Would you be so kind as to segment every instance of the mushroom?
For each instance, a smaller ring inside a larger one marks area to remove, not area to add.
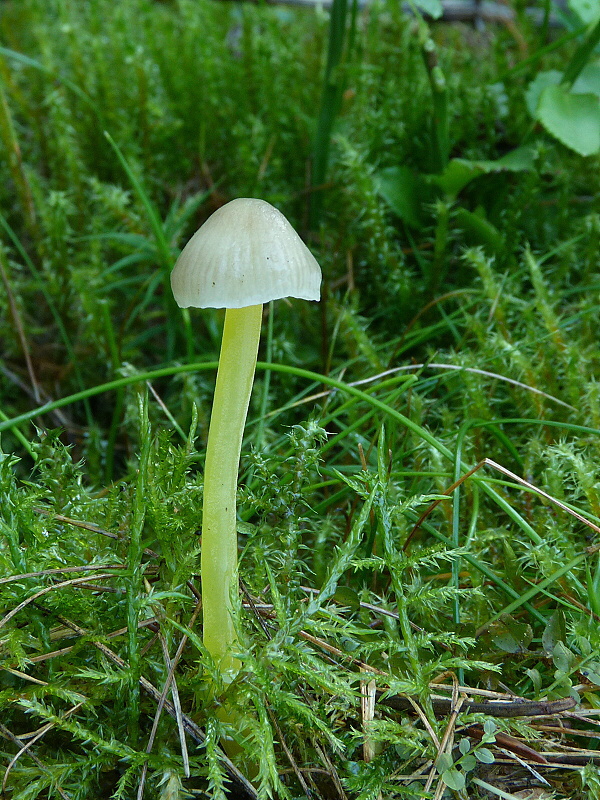
[[[232,615],[232,594],[237,588],[237,557],[236,492],[241,445],[253,382],[261,328],[263,303],[288,296],[311,300],[320,300],[321,271],[317,262],[283,214],[261,199],[238,198],[228,203],[212,214],[185,246],[171,274],[171,287],[179,307],[225,308],[226,312],[206,451],[202,522],[201,569],[203,616],[203,641],[221,673],[232,677],[239,666],[233,654],[237,641]]]

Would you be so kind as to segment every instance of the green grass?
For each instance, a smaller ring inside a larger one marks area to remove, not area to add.
[[[0,786],[14,800],[222,797],[337,799],[518,797],[527,785],[559,800],[596,800],[600,787],[597,711],[600,706],[600,412],[598,326],[600,278],[599,157],[576,154],[532,120],[525,98],[539,72],[558,69],[566,82],[598,59],[595,30],[573,15],[556,31],[535,25],[519,9],[512,28],[418,23],[390,1],[357,13],[340,1],[332,11],[202,0],[5,0],[0,6],[0,167]],[[262,197],[283,210],[316,254],[325,273],[321,304],[278,301],[268,309],[242,455],[239,495],[240,594],[234,598],[242,671],[226,686],[202,644],[199,566],[204,455],[223,312],[179,310],[171,297],[168,276],[181,246],[214,209],[236,196]],[[579,701],[578,718],[538,717],[498,717],[491,708],[462,706],[455,716],[440,700],[439,680],[477,702],[517,696],[531,702]],[[568,753],[576,763],[526,766],[516,740],[551,759]],[[395,699],[370,713],[360,697],[376,690]]]

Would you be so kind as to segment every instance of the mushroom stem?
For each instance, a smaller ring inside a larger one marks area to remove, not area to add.
[[[262,319],[262,304],[239,308],[227,309],[226,313],[210,423],[205,464],[203,503],[201,561],[203,618],[203,641],[220,671],[224,674],[237,672],[238,663],[232,654],[237,641],[232,615],[232,594],[237,576],[237,549],[236,494],[241,445],[254,377]]]

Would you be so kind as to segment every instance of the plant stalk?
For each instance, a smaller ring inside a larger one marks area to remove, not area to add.
[[[262,304],[239,309],[226,309],[225,320],[207,446],[204,480],[201,563],[204,644],[222,673],[235,673],[238,665],[232,654],[237,641],[232,614],[232,595],[237,577],[237,545],[236,500],[238,471],[243,434],[255,372],[262,317]]]

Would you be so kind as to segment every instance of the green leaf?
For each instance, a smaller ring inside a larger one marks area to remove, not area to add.
[[[163,267],[170,271],[174,263],[174,257],[169,244],[166,239],[162,221],[156,207],[144,188],[140,180],[125,157],[122,151],[109,133],[104,130],[104,135],[107,140],[114,151],[133,188],[146,212],[151,227],[154,235],[158,253],[163,263]]]
[[[345,606],[353,611],[357,611],[360,607],[360,599],[357,591],[349,586],[338,586],[333,597],[338,604]]]
[[[415,3],[418,8],[426,14],[434,19],[439,19],[443,13],[443,8],[441,0],[415,0]]]
[[[521,653],[526,651],[533,637],[533,632],[531,626],[526,623],[521,623],[506,614],[498,624],[494,626],[494,642],[500,649],[510,653]]]
[[[542,92],[549,86],[558,86],[562,79],[562,73],[557,70],[550,70],[538,73],[534,80],[530,83],[525,95],[526,104],[530,114],[533,118],[537,119],[538,106]]]
[[[455,768],[451,768],[443,772],[440,778],[447,787],[458,792],[465,788],[466,782],[464,775]]]
[[[393,212],[407,224],[417,229],[422,227],[422,213],[423,203],[427,202],[430,192],[429,188],[416,172],[405,166],[393,166],[382,170],[376,174],[375,179],[377,190]]]
[[[439,773],[443,773],[453,768],[454,768],[452,756],[449,753],[443,752],[439,754],[436,760],[436,767]]]
[[[505,573],[512,586],[517,586],[522,582],[520,576],[520,565],[513,549],[509,542],[508,538],[504,538],[502,542],[503,552],[503,561],[505,568]]]
[[[551,134],[566,146],[583,156],[588,156],[600,152],[600,101],[594,94],[572,94],[561,86],[547,86],[541,94],[537,111],[537,118]]]
[[[592,94],[600,98],[600,63],[589,63],[583,69],[571,88],[571,92],[575,94]]]
[[[569,0],[568,6],[574,13],[578,15],[582,22],[588,24],[598,19],[600,11],[597,0]]]
[[[504,243],[502,236],[496,227],[486,219],[484,208],[477,209],[474,213],[464,208],[458,208],[454,214],[455,219],[458,225],[462,230],[468,242],[474,245],[479,245],[483,246],[487,253],[493,255],[502,251]]]
[[[464,187],[474,179],[485,174],[506,171],[512,172],[533,170],[534,166],[534,151],[530,147],[522,146],[495,160],[482,160],[452,159],[442,174],[438,176],[430,176],[430,181],[438,186],[451,197],[455,197]]]
[[[474,751],[475,758],[481,762],[486,764],[490,764],[494,763],[494,755],[492,751],[487,748],[481,747]]]
[[[566,622],[564,612],[556,610],[549,619],[545,629],[542,635],[542,643],[544,650],[548,656],[552,655],[555,647],[558,642],[565,642],[566,638]]]
[[[489,171],[510,171],[512,172],[533,170],[535,165],[535,151],[530,147],[526,146],[522,146],[510,151],[500,158],[494,161],[483,162],[489,166]]]
[[[553,649],[552,655],[554,666],[556,667],[557,671],[566,674],[568,674],[575,659],[574,654],[560,641],[558,641]]]
[[[542,684],[542,679],[539,670],[534,668],[524,670],[532,682],[533,688],[535,694],[539,694],[541,690]]]
[[[588,681],[596,686],[600,687],[600,664],[593,661],[591,665],[580,670],[581,673]]]
[[[463,757],[460,761],[461,767],[464,773],[471,772],[477,765],[477,761],[474,755],[477,756],[476,750],[474,754],[469,754]]]
[[[596,615],[600,614],[600,552],[596,559],[597,561],[593,575],[589,562],[586,565],[586,585],[590,610],[591,609]]]
[[[593,651],[592,645],[589,639],[582,636],[578,636],[578,648],[582,656],[586,657],[591,655]]]
[[[584,38],[580,43],[568,62],[563,74],[562,84],[567,88],[571,88],[582,72],[591,61],[594,52],[600,42],[600,13],[590,27]]]
[[[537,119],[539,103],[543,92],[549,86],[559,86],[564,79],[564,74],[557,70],[539,72],[535,79],[530,83],[525,96],[527,107],[532,117]],[[571,94],[593,94],[600,97],[600,64],[591,62],[585,65],[581,71],[570,89]]]

